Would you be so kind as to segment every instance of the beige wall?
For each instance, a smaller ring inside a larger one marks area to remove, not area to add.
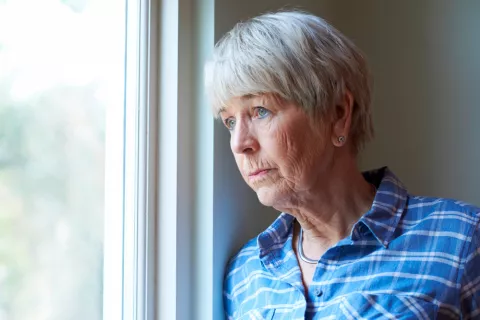
[[[374,119],[376,130],[376,139],[362,155],[361,163],[362,169],[389,165],[412,191],[419,194],[456,198],[480,205],[480,125],[480,1],[416,0],[390,2],[382,1],[307,1],[295,1],[295,7],[306,9],[325,18],[357,43],[367,56],[375,78]],[[229,134],[217,123],[214,130],[215,142],[214,215],[216,252],[214,260],[216,283],[215,291],[220,292],[223,267],[226,260],[239,246],[262,230],[276,216],[273,211],[259,205],[255,194],[249,190],[240,177],[228,145]],[[268,10],[278,9],[293,2],[268,0],[216,0],[215,5],[215,42],[238,21]],[[219,298],[215,307],[216,313],[220,312],[221,302]]]
[[[456,198],[480,205],[480,132],[479,128],[480,110],[480,1],[398,1],[393,4],[386,5],[380,2],[369,10],[370,18],[366,29],[351,24],[345,25],[345,31],[358,39],[358,44],[367,52],[375,77],[375,88],[374,119],[377,132],[376,139],[363,155],[363,167],[372,167],[386,165],[391,166],[413,193]]]

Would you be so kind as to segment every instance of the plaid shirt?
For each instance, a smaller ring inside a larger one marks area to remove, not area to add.
[[[377,186],[378,190],[371,208],[353,227],[350,235],[325,252],[319,261],[307,295],[304,290],[299,266],[292,245],[294,217],[283,212],[267,230],[247,243],[230,262],[227,268],[224,286],[224,301],[228,319],[451,319],[480,319],[480,242],[479,223],[480,209],[457,201],[409,195],[401,183],[387,167],[378,170],[364,173],[366,179]]]

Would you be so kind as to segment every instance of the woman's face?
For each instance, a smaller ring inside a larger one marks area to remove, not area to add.
[[[256,192],[261,204],[278,208],[287,208],[299,201],[303,195],[309,195],[309,190],[315,189],[325,183],[328,171],[333,162],[334,147],[331,141],[331,127],[316,122],[300,108],[293,103],[281,102],[268,95],[234,98],[220,114],[225,125],[231,134],[231,148],[240,171],[245,181]]]

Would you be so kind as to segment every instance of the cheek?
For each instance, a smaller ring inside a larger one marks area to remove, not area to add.
[[[233,153],[235,161],[239,169],[243,168],[242,167],[242,163],[243,159],[242,155],[241,155],[234,153]]]
[[[244,168],[245,156],[238,154],[234,153],[234,158],[239,172],[243,179],[248,183],[247,179],[244,175],[242,168]]]
[[[306,179],[305,175],[312,175],[312,173],[321,167],[323,162],[328,159],[325,148],[325,139],[320,133],[313,130],[310,130],[301,124],[297,124],[296,126],[284,127],[283,130],[278,130],[275,135],[276,144],[275,145],[275,158],[278,162],[282,174],[287,180],[296,181]]]
[[[230,139],[230,147],[233,157],[234,155],[235,163],[236,161],[237,165],[240,165],[241,163],[241,157],[238,153],[234,152],[232,136],[231,134]]]
[[[275,137],[276,145],[276,156],[285,166],[284,170],[288,172],[297,171],[302,164],[306,159],[307,153],[312,148],[307,148],[307,144],[305,132],[301,130],[293,130],[295,128],[287,127],[282,130],[278,130]]]
[[[295,162],[297,162],[300,151],[301,146],[296,144],[295,137],[291,136],[288,131],[283,131],[278,134],[276,138],[277,142],[276,150],[278,154],[277,155],[280,161],[290,166],[295,165]]]

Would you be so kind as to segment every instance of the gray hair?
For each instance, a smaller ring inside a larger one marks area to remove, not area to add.
[[[366,62],[360,50],[347,38],[321,18],[301,11],[283,11],[274,13],[269,13],[239,23],[216,44],[212,59],[207,62],[205,69],[205,85],[215,115],[224,107],[231,98],[250,95],[273,94],[287,101],[292,101],[310,113],[324,115],[344,100],[346,90],[350,91],[354,100],[350,138],[357,153],[373,136],[373,127],[371,113],[371,79]]]

